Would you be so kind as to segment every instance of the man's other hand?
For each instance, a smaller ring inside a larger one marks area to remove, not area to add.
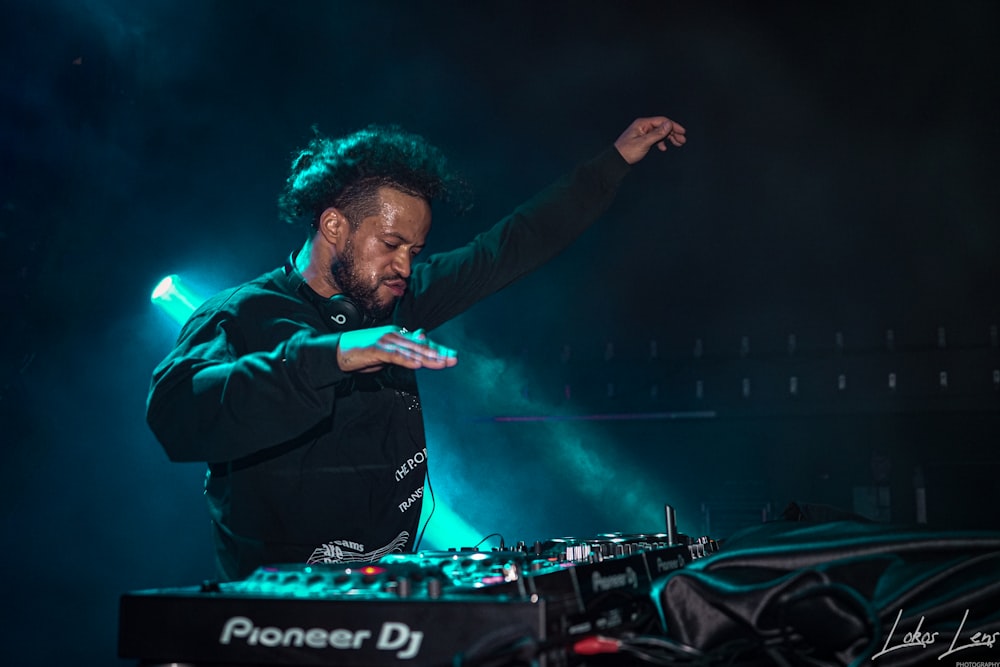
[[[654,145],[661,151],[666,151],[669,143],[676,147],[682,146],[686,141],[686,131],[684,127],[664,116],[637,118],[621,135],[614,143],[616,149],[629,164],[634,164],[642,160]]]

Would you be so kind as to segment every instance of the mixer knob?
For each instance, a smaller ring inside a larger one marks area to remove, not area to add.
[[[200,588],[200,592],[205,593],[216,593],[221,592],[221,587],[219,582],[214,580],[206,580],[202,582]]]
[[[709,554],[714,553],[718,551],[718,543],[713,539],[707,536],[703,536],[698,538],[698,542],[702,547],[706,555]]]
[[[434,599],[439,599],[442,594],[442,582],[440,578],[436,577],[430,577],[427,581],[427,593],[429,598]]]
[[[397,580],[396,593],[399,598],[409,598],[412,591],[412,583],[408,577],[403,576]]]

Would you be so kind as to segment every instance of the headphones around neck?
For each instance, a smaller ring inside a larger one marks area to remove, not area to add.
[[[311,295],[310,300],[317,308],[331,329],[336,332],[367,328],[373,325],[373,321],[360,306],[344,294],[338,294],[328,298],[321,297],[312,290],[307,284],[303,283],[304,291]]]
[[[292,285],[296,292],[316,307],[323,319],[332,331],[336,333],[370,327],[374,325],[374,321],[361,306],[344,294],[336,294],[329,298],[321,296],[314,291],[295,267],[294,252],[285,262],[285,273],[292,281]]]

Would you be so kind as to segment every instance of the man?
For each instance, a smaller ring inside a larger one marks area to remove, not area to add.
[[[425,334],[549,259],[585,230],[609,205],[623,176],[652,149],[685,144],[685,128],[663,116],[635,120],[611,147],[532,199],[466,246],[413,265],[431,228],[431,200],[450,197],[456,184],[439,153],[418,136],[393,128],[371,128],[337,141],[317,137],[295,160],[280,202],[285,218],[308,220],[309,238],[284,267],[209,299],[182,328],[177,346],[154,371],[146,419],[172,461],[207,461],[206,491],[221,576],[242,579],[262,564],[292,562],[372,562],[389,553],[413,550],[426,471],[426,448],[415,370],[440,370],[457,364],[456,352],[432,341]]]

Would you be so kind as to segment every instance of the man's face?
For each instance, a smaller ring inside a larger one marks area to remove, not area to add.
[[[413,259],[424,247],[431,225],[431,212],[427,201],[388,187],[381,187],[378,192],[378,207],[375,213],[361,220],[356,230],[346,225],[346,237],[338,246],[330,268],[333,280],[342,293],[352,299],[371,316],[378,320],[390,315],[397,300],[405,293]]]

